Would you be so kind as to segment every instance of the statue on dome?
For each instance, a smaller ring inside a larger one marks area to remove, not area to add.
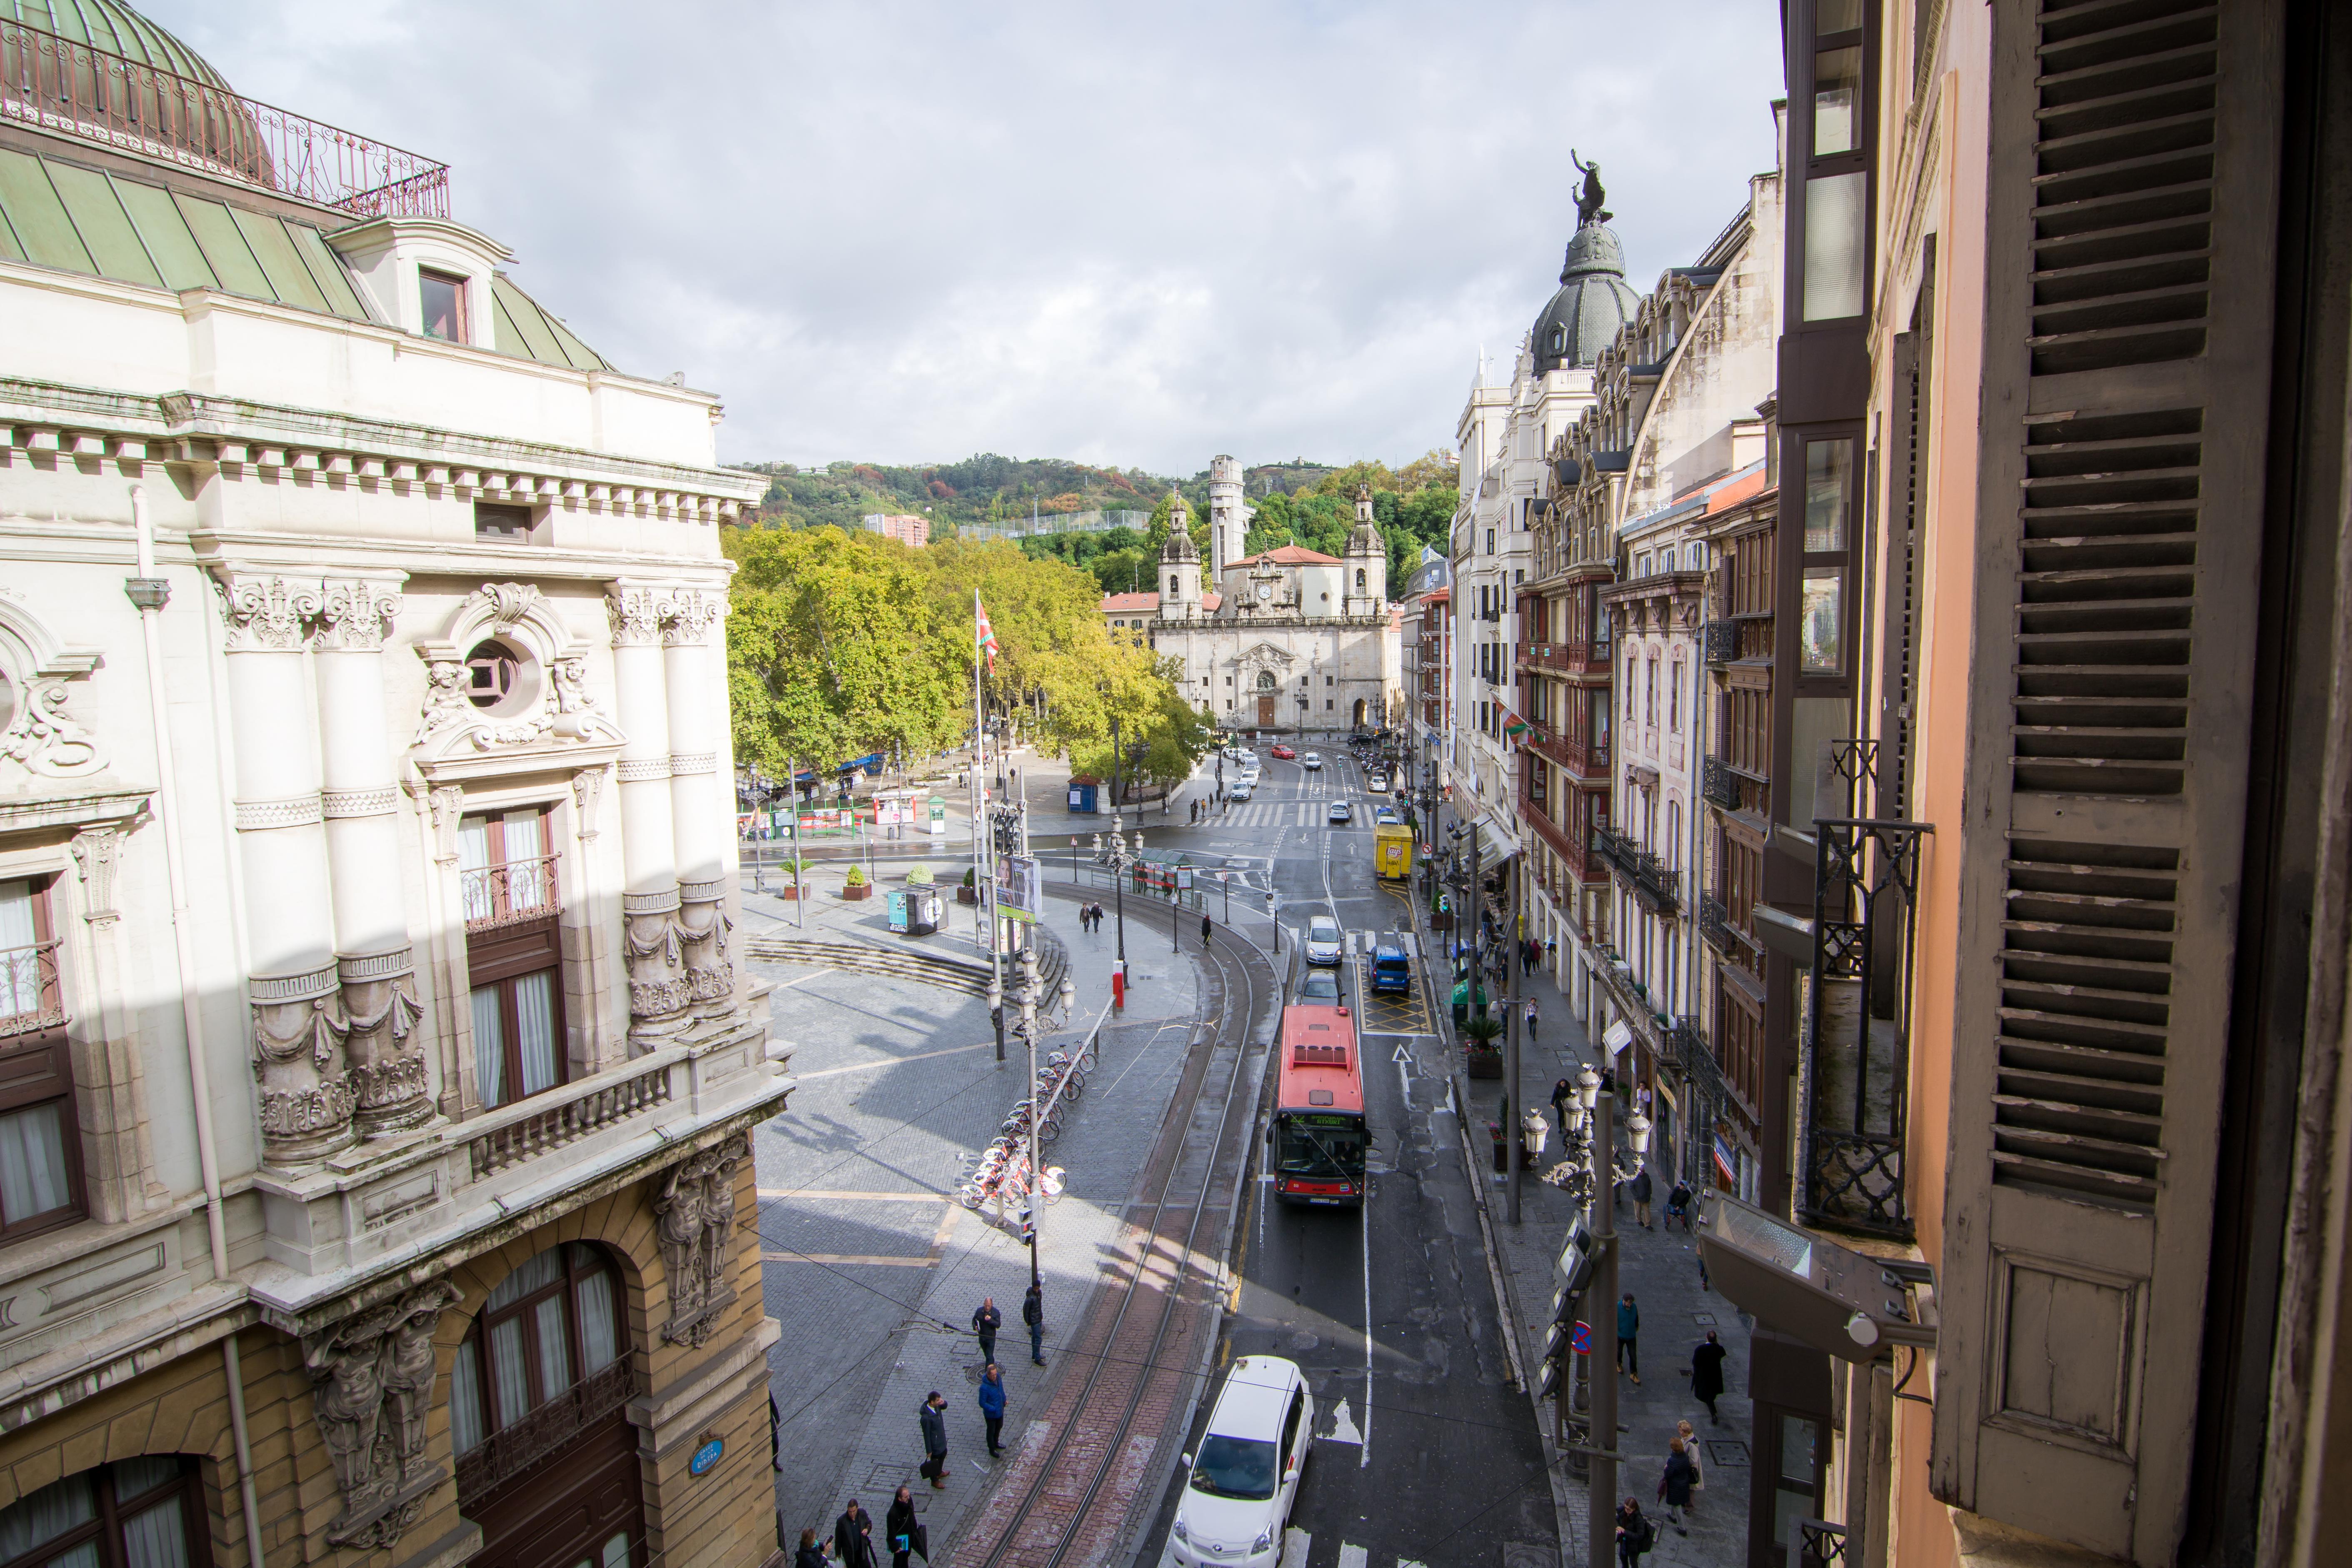
[[[1599,179],[1597,161],[1590,163],[1580,161],[1572,147],[1571,163],[1583,175],[1581,186],[1577,195],[1579,227],[1613,218],[1613,213],[1604,210],[1605,192]]]

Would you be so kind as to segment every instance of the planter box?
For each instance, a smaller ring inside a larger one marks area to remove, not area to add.
[[[965,886],[958,886],[956,889],[956,901],[964,905],[976,905],[979,900],[976,888]]]
[[[1451,912],[1433,912],[1429,917],[1429,926],[1433,931],[1452,931],[1454,926],[1454,918]]]
[[[1467,1076],[1473,1079],[1499,1079],[1503,1075],[1503,1062],[1500,1051],[1473,1049],[1465,1047],[1466,1068]]]
[[[772,890],[773,896],[787,901],[796,901],[801,896],[800,889],[791,883],[787,883]]]
[[[872,897],[874,890],[873,885],[869,883],[857,885],[845,885],[842,890],[843,899],[852,901],[865,900]]]

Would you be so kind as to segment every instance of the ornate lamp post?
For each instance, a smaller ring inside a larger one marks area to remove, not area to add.
[[[1018,988],[1013,999],[1019,1014],[1017,1031],[1025,1043],[1030,1074],[1029,1115],[1029,1194],[1026,1200],[1033,1286],[1040,1283],[1037,1233],[1042,1213],[1037,1198],[1042,1192],[1043,1171],[1039,1133],[1040,1110],[1037,1094],[1037,1043],[1040,1028],[1038,1004],[1043,1000],[1034,949],[1024,947],[1020,953]],[[1076,998],[1076,985],[1066,973],[1056,993],[1065,1024],[1073,1013]],[[1045,1021],[1049,1027],[1053,1021],[1049,1014]]]
[[[1601,1302],[1594,1315],[1595,1345],[1590,1481],[1588,1498],[1590,1562],[1605,1563],[1613,1546],[1614,1497],[1617,1480],[1617,1339],[1614,1321],[1620,1279],[1613,1219],[1617,1173],[1613,1132],[1614,1094],[1601,1094],[1599,1076],[1590,1066],[1580,1073],[1576,1088],[1580,1105],[1591,1117],[1591,1232],[1598,1258],[1594,1293]],[[1637,1161],[1646,1154],[1651,1131],[1650,1120],[1636,1110],[1627,1122],[1628,1143]]]

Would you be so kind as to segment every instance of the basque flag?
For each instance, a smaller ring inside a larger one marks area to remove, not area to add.
[[[1522,742],[1529,730],[1528,723],[1515,713],[1506,709],[1505,715],[1504,733],[1507,741]]]
[[[998,651],[998,645],[979,595],[975,589],[974,600],[977,647],[986,658],[988,673],[992,676],[995,657]]]

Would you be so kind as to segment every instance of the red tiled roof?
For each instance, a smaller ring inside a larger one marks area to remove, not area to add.
[[[1229,567],[1252,564],[1263,562],[1281,565],[1328,564],[1342,564],[1341,559],[1294,545],[1286,545],[1227,563]]]
[[[1760,466],[1752,473],[1731,480],[1709,495],[1706,510],[1708,515],[1727,510],[1748,499],[1766,488],[1768,470]]]
[[[1223,596],[1220,593],[1209,592],[1202,595],[1201,603],[1204,613],[1213,614],[1220,607],[1223,602]]]
[[[1103,597],[1099,605],[1099,612],[1107,615],[1157,610],[1161,596],[1156,592],[1107,595]]]

